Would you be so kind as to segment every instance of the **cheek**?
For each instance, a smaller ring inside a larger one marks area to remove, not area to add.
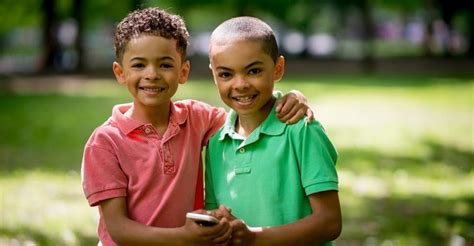
[[[220,95],[222,96],[228,93],[228,87],[226,86],[221,82],[216,82],[217,89]]]

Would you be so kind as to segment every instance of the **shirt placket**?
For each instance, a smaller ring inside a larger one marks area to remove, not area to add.
[[[176,166],[172,158],[168,142],[164,143],[163,142],[162,148],[163,164],[163,168],[164,174],[169,175],[174,175],[176,172]]]
[[[160,153],[162,158],[163,168],[163,173],[166,175],[175,175],[177,171],[177,166],[172,157],[172,152],[170,144],[170,140],[176,135],[178,134],[179,129],[178,125],[173,122],[170,122],[168,129],[165,133],[162,140],[161,151]]]
[[[234,171],[236,175],[245,174],[247,174],[251,172],[251,167],[250,163],[252,152],[247,150],[251,147],[250,146],[245,144],[242,140],[238,139],[233,139],[233,146],[235,158],[236,162],[235,161]]]

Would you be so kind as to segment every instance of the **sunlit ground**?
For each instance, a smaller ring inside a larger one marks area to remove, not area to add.
[[[390,77],[355,76],[351,77],[316,77],[308,79],[287,79],[277,84],[278,88],[286,92],[293,88],[301,90],[311,103],[317,118],[325,127],[340,155],[337,165],[340,179],[340,196],[344,219],[343,232],[335,245],[472,245],[474,241],[474,135],[474,79],[468,78],[406,76]],[[87,205],[80,186],[80,164],[83,146],[92,130],[109,116],[112,104],[129,101],[126,89],[110,81],[90,80],[83,84],[80,79],[64,79],[65,84],[52,83],[32,89],[28,84],[17,83],[10,93],[0,94],[2,109],[0,131],[0,245],[94,245],[96,241],[97,210]],[[178,98],[196,98],[222,107],[212,82],[190,81],[179,89]]]

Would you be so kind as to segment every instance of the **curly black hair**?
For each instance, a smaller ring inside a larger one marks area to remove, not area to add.
[[[152,7],[133,11],[130,13],[117,25],[114,36],[115,46],[115,51],[116,59],[120,62],[122,61],[126,46],[130,40],[143,34],[154,35],[169,39],[175,39],[177,42],[177,51],[181,54],[183,61],[186,59],[186,52],[189,40],[189,35],[184,21],[180,16],[169,13],[157,7]]]

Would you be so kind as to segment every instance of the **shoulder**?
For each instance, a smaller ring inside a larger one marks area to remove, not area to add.
[[[90,147],[94,146],[99,147],[105,147],[109,145],[115,139],[121,135],[122,135],[120,130],[116,125],[110,117],[108,120],[101,125],[94,129],[86,144],[86,148],[88,146]]]
[[[324,132],[324,128],[320,122],[316,120],[312,120],[310,123],[306,122],[307,118],[305,116],[304,118],[298,121],[297,123],[293,124],[287,124],[287,128],[291,131],[293,132],[297,132],[307,130],[311,130],[320,131]]]
[[[175,108],[188,111],[187,112],[190,117],[195,118],[203,118],[216,117],[220,118],[225,117],[226,113],[225,109],[220,107],[217,107],[213,106],[201,101],[189,99],[185,99],[187,100],[182,100],[174,102]]]
[[[185,108],[189,110],[200,111],[209,111],[217,109],[217,107],[212,106],[204,102],[196,100],[190,99],[184,99],[186,100],[181,100],[174,102],[174,105],[179,108]]]
[[[298,122],[292,125],[287,125],[287,134],[290,134],[292,139],[298,142],[308,140],[315,143],[320,142],[325,142],[330,141],[323,126],[320,122],[316,120],[306,123],[306,117]]]

